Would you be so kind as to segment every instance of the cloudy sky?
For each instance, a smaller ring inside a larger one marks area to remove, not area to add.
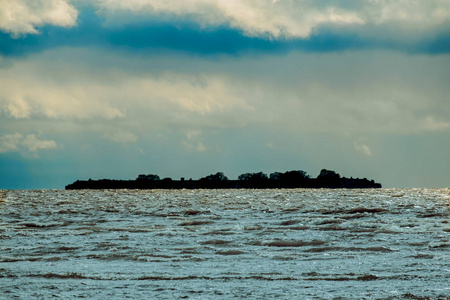
[[[0,0],[0,188],[61,188],[77,179],[99,178],[132,179],[141,174],[155,174],[176,179],[183,176],[196,179],[222,170],[231,180],[244,172],[303,170],[314,177],[324,168],[335,170],[342,175],[373,179],[387,187],[450,187],[450,0],[90,0]]]

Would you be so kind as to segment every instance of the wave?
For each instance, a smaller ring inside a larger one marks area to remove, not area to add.
[[[68,226],[72,224],[72,222],[59,222],[45,223],[27,222],[22,222],[17,224],[26,228],[44,229],[58,227]]]
[[[213,221],[205,220],[195,220],[193,221],[187,221],[180,224],[180,226],[196,226],[208,224],[214,223]]]
[[[322,245],[327,243],[324,241],[317,240],[313,240],[311,241],[276,241],[264,243],[261,245],[272,247],[298,247],[313,246],[317,246]]]
[[[238,255],[245,254],[246,252],[238,250],[230,250],[226,251],[217,251],[216,254],[221,255]]]
[[[395,251],[389,248],[380,246],[378,247],[341,247],[335,246],[337,247],[326,247],[312,248],[304,250],[304,252],[312,252],[316,253],[327,252],[384,252],[384,253],[388,252],[392,252]]]
[[[201,245],[224,245],[232,243],[232,241],[222,240],[207,240],[209,241],[200,242]]]
[[[364,274],[366,275],[354,276],[353,277],[347,276],[336,276],[336,275],[328,277],[316,277],[304,278],[304,280],[311,281],[370,281],[377,280],[381,279],[381,278],[375,275],[369,274]]]

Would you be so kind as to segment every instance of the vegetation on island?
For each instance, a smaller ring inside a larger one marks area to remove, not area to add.
[[[271,189],[278,188],[381,188],[382,185],[366,178],[361,179],[357,178],[350,178],[342,177],[334,171],[322,169],[320,173],[316,178],[312,178],[304,171],[298,170],[288,171],[283,173],[279,172],[275,172],[268,175],[262,172],[254,173],[246,173],[239,175],[237,180],[230,180],[221,172],[204,177],[197,180],[186,179],[175,180],[168,178],[161,179],[158,175],[152,174],[141,174],[134,180],[114,180],[108,179],[94,180],[90,179],[84,181],[78,180],[73,183],[66,186],[65,189],[228,189],[251,188]]]

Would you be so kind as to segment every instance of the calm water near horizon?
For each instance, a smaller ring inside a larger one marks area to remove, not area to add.
[[[76,298],[99,299],[357,299],[450,299],[450,189],[378,189],[360,190],[295,189],[291,190],[49,190],[0,190],[0,299],[71,299]]]

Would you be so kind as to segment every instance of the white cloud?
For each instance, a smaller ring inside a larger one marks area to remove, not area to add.
[[[101,13],[108,17],[110,23],[112,24],[116,21],[117,13],[124,12],[130,12],[134,15],[149,15],[167,19],[176,18],[192,20],[203,26],[213,26],[226,25],[243,31],[248,36],[265,36],[273,38],[307,38],[319,27],[323,25],[354,25],[358,26],[371,24],[376,26],[382,24],[394,24],[401,27],[412,26],[422,30],[426,27],[439,25],[450,20],[450,0],[378,0],[356,1],[350,2],[345,0],[333,1],[258,0],[130,0],[126,1],[116,0],[97,0]]]
[[[216,26],[225,24],[243,31],[247,35],[251,36],[288,37],[308,37],[314,28],[322,24],[364,24],[363,20],[352,11],[348,11],[332,5],[322,8],[317,8],[308,1],[297,2],[290,0],[279,1],[267,0],[193,0],[189,1],[171,0],[131,0],[127,1],[111,0],[98,0],[103,13],[107,15],[119,11],[130,11],[135,14],[162,15],[167,18],[189,18],[204,26]]]
[[[115,24],[125,22],[134,22],[137,16],[149,16],[167,20],[180,19],[186,19],[191,20],[205,27],[226,25],[239,30],[249,36],[262,36],[272,38],[307,38],[319,27],[325,25],[337,26],[342,25],[353,25],[359,27],[363,25],[375,25],[392,24],[400,29],[409,28],[418,29],[422,31],[427,28],[441,25],[450,20],[450,0],[368,0],[364,1],[330,0],[321,1],[271,0],[115,0],[96,0],[88,3],[98,8],[98,12],[106,17],[109,24]],[[39,27],[46,25],[69,27],[75,26],[79,12],[72,4],[76,0],[0,0],[0,30],[10,33],[15,37],[25,34],[39,34]],[[122,14],[132,14],[127,17]]]
[[[0,137],[0,153],[19,151],[21,147],[25,147],[29,151],[36,154],[40,150],[44,150],[55,149],[58,147],[55,141],[51,140],[39,139],[36,135],[32,134],[25,136],[19,133],[12,134],[6,134]]]
[[[352,52],[329,54],[291,53],[282,56],[228,57],[217,60],[204,60],[200,57],[161,54],[147,60],[138,55],[106,54],[92,50],[59,49],[27,57],[0,71],[0,127],[5,132],[18,132],[24,134],[38,130],[47,134],[69,136],[75,132],[90,132],[119,143],[140,143],[160,133],[175,136],[178,142],[186,141],[185,146],[191,150],[202,151],[213,148],[215,143],[208,139],[224,130],[231,129],[241,133],[241,128],[265,128],[285,134],[331,133],[356,139],[376,134],[413,134],[448,129],[450,111],[447,103],[450,90],[445,80],[450,76],[448,56],[405,55],[389,52]],[[357,144],[359,151],[367,155],[371,150]],[[278,149],[279,143],[270,140]],[[11,148],[5,144],[2,149]]]
[[[450,20],[450,1],[446,0],[429,0],[425,1],[421,0],[372,0],[368,1],[373,5],[373,20],[378,23],[394,22],[417,23],[423,25],[437,24],[448,21]]]
[[[202,152],[206,151],[207,149],[205,145],[201,142],[199,142],[197,146],[197,151]]]
[[[77,81],[81,78],[72,77],[70,73],[72,68],[67,64],[59,62],[52,62],[28,60],[16,61],[10,68],[0,69],[0,112],[2,111],[8,116],[17,119],[26,119],[38,117],[43,117],[55,119],[62,118],[73,118],[84,119],[98,116],[107,119],[123,118],[123,112],[103,98],[101,85],[82,80]]]
[[[450,128],[450,122],[441,121],[437,121],[434,116],[428,116],[423,120],[422,125],[423,123],[423,129],[426,131],[441,131]]]
[[[75,25],[77,20],[78,12],[70,3],[68,0],[35,0],[31,1],[27,0],[0,0],[0,30],[10,33],[14,36],[18,36],[22,34],[34,34],[39,33],[37,27],[45,25],[51,25],[65,27],[71,27]]]
[[[34,59],[18,61],[10,68],[0,70],[0,112],[11,118],[19,119],[44,117],[50,119],[98,119],[109,120],[122,119],[129,115],[141,115],[143,111],[147,111],[158,120],[162,119],[161,111],[175,118],[184,118],[187,113],[206,115],[228,111],[238,108],[246,110],[251,109],[242,98],[235,94],[233,88],[224,77],[219,75],[193,74],[186,74],[175,72],[166,72],[156,75],[150,73],[144,74],[135,74],[112,68],[108,70],[92,70],[90,66],[82,62],[77,66],[52,58],[54,51],[39,56],[44,60]],[[123,139],[123,135],[119,137],[115,133],[107,136],[112,140]],[[135,139],[129,136],[125,140]]]
[[[373,154],[371,150],[368,145],[365,144],[360,142],[354,142],[354,147],[357,152],[361,153],[366,156],[372,156]]]
[[[167,72],[160,76],[156,77],[150,76],[146,78],[136,78],[124,87],[128,91],[136,90],[147,95],[148,101],[171,102],[175,104],[184,111],[194,112],[203,115],[209,114],[215,112],[221,112],[229,110],[234,107],[238,107],[246,109],[251,109],[242,99],[233,94],[233,87],[229,85],[223,77],[217,75],[209,76],[201,74],[195,75],[191,75],[179,73]]]
[[[30,106],[27,101],[26,101],[22,98],[16,98],[7,105],[7,110],[12,117],[19,119],[24,119],[29,117],[31,113],[31,109]]]
[[[196,144],[192,144],[185,141],[182,142],[186,149],[193,151],[202,152],[208,150],[206,146],[201,142],[197,142]]]
[[[188,132],[186,134],[187,139],[190,140],[197,138],[202,137],[202,131],[200,130],[188,130]]]
[[[104,137],[115,142],[120,143],[126,144],[129,143],[134,143],[138,141],[138,137],[134,134],[130,132],[128,132],[121,130],[119,130],[114,132],[105,134]]]
[[[182,143],[186,149],[193,151],[202,152],[206,151],[208,149],[201,140],[203,140],[203,134],[201,130],[191,129],[186,131],[186,137],[188,141],[182,141]]]
[[[34,152],[34,153],[40,150],[44,150],[55,149],[57,148],[57,145],[55,141],[51,140],[44,140],[37,138],[34,134],[30,134],[25,137],[20,143],[22,145],[27,148],[30,152]]]
[[[19,150],[18,146],[23,137],[21,134],[17,133],[13,134],[6,134],[2,136],[0,136],[0,153],[4,153],[12,151],[17,151]]]

